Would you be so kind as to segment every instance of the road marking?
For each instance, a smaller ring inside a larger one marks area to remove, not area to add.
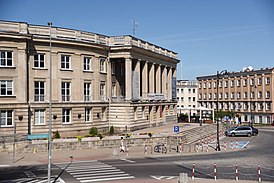
[[[31,171],[26,171],[24,172],[28,178],[36,178],[36,175]]]
[[[0,167],[7,167],[11,165],[9,165],[0,165]]]
[[[121,160],[132,163],[135,163],[135,161],[123,158],[121,158]]]
[[[170,180],[176,178],[175,176],[155,176],[151,175],[149,176],[157,180],[162,180],[163,179]]]

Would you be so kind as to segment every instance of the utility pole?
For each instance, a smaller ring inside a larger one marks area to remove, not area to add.
[[[136,28],[138,25],[138,24],[135,20],[132,22],[133,26],[133,36],[135,37]]]

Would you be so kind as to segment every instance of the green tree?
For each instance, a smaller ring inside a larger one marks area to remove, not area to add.
[[[89,132],[89,133],[92,137],[96,137],[98,135],[98,131],[96,127],[92,127]]]
[[[109,134],[112,135],[114,134],[114,127],[112,125],[110,128]]]
[[[58,129],[55,133],[54,131],[54,139],[60,139],[60,135]]]

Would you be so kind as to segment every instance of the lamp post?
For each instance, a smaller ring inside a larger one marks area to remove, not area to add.
[[[255,105],[253,105],[252,98],[255,98],[255,94],[254,93],[252,97],[251,98],[251,93],[252,93],[256,90],[257,86],[255,85],[251,85],[250,88],[250,93],[251,91],[250,96],[250,106],[251,120],[251,126],[253,126],[254,121],[253,108],[253,106],[255,111]],[[252,92],[252,87],[254,87],[254,89]]]
[[[219,115],[220,117],[219,112],[219,80],[221,75],[226,75],[228,74],[227,70],[224,70],[220,72],[218,70],[217,72],[217,76],[216,74],[217,80],[217,108],[216,108],[218,116],[217,117],[217,142],[216,151],[220,151],[221,150],[220,148],[220,144],[219,129]]]
[[[48,23],[50,36],[50,88],[49,111],[49,122],[48,139],[48,175],[47,179],[48,183],[52,182],[51,181],[51,149],[52,144],[51,140],[52,126],[52,54],[51,37],[51,30],[52,22],[51,22]]]

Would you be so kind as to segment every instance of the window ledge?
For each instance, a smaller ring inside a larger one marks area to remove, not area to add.
[[[0,66],[0,68],[5,69],[16,69],[16,67],[14,66]]]
[[[33,70],[48,70],[48,68],[42,68],[36,67],[32,67]]]
[[[69,69],[61,68],[60,71],[68,71],[73,72],[73,69]]]
[[[16,98],[16,96],[14,95],[0,95],[0,98]]]
[[[91,70],[81,70],[84,72],[89,73],[93,73],[95,71]]]

